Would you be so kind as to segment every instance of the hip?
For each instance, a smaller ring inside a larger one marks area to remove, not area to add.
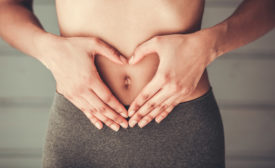
[[[177,104],[170,114],[159,124],[155,122],[151,122],[141,129],[137,126],[132,128],[122,129],[116,132],[105,126],[100,130],[93,126],[83,113],[66,99],[62,94],[55,93],[53,104],[50,111],[50,117],[49,124],[43,156],[43,160],[44,164],[61,165],[60,167],[70,167],[70,165],[96,165],[102,167],[132,167],[192,167],[197,168],[224,167],[224,137],[223,126],[220,112],[211,88],[205,94],[195,99]]]

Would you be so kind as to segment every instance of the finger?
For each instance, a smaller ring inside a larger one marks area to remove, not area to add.
[[[142,128],[152,121],[158,114],[159,113],[161,108],[164,108],[161,106],[159,106],[155,108],[154,109],[143,117],[138,123],[139,127]]]
[[[94,106],[93,110],[96,114],[99,113],[104,116],[106,117],[112,121],[120,125],[125,128],[129,127],[128,126],[128,123],[126,119],[124,118],[119,114],[114,111],[108,106],[103,102],[102,101],[92,90],[89,90],[88,92],[82,95],[88,102],[90,104],[92,104],[93,108]],[[108,126],[111,125],[110,123]],[[105,123],[104,120],[103,122]]]
[[[164,110],[165,111],[160,112],[160,114],[158,114],[158,115],[155,119],[156,122],[159,123],[165,118],[167,117],[169,113],[173,110],[174,106],[170,105],[169,107]]]
[[[85,110],[83,111],[86,116],[91,122],[93,124],[99,129],[102,129],[103,127],[103,126],[102,122],[98,119],[97,119],[95,115],[91,114],[88,110]]]
[[[133,55],[130,59],[128,63],[131,64],[135,64],[141,60],[142,58],[148,54],[152,53],[157,52],[156,49],[156,47],[155,38],[153,38],[149,40],[143,43],[142,43],[137,47],[136,48]]]
[[[87,108],[88,108],[87,112],[95,116],[100,120],[107,126],[114,130],[114,131],[118,131],[119,129],[119,125],[117,124],[113,121],[105,116],[100,112],[99,111],[98,109],[94,107],[90,104],[89,103],[85,98],[83,98],[83,102],[85,102]]]
[[[100,54],[104,56],[110,60],[116,63],[123,64],[128,61],[123,57],[118,51],[102,40],[98,39],[94,40],[96,41],[96,45],[93,46],[93,49],[97,52],[95,53]]]
[[[158,124],[159,123],[171,113],[171,112],[174,108],[179,102],[180,99],[178,98],[182,95],[176,95],[172,97],[170,97],[172,98],[168,100],[164,103],[168,105],[170,105],[165,109],[167,110],[163,110],[156,116],[155,120]]]
[[[156,99],[151,101],[155,102],[159,102],[160,103],[156,106],[157,107],[151,110],[153,111],[149,110],[149,112],[141,118],[138,124],[141,128],[143,127],[153,120],[160,112],[164,110],[171,105],[170,103],[171,99],[173,102],[174,98],[175,97],[179,96],[169,88],[171,87],[166,86],[168,87],[164,87],[163,92],[161,92],[157,95],[152,98],[153,100],[154,98]]]
[[[163,104],[162,105],[157,107],[154,109],[149,113],[142,118],[138,124],[140,128],[142,128],[152,121],[152,120],[156,118],[156,116],[168,107],[171,105]]]
[[[99,80],[96,80],[91,89],[95,92],[95,93],[103,102],[109,106],[118,113],[122,116],[126,118],[128,117],[128,112],[125,108],[113,95],[110,90],[105,84],[100,77],[98,73],[97,74],[97,79]]]
[[[100,112],[99,111],[97,108],[93,107],[90,105],[89,104],[88,113],[89,113],[95,116],[100,120],[107,126],[114,130],[114,131],[118,131],[120,127],[119,126],[119,125],[110,119],[105,116]]]
[[[173,104],[171,104],[172,101],[173,103],[176,97],[177,99],[178,95],[174,95],[170,97],[166,100],[165,99],[163,103],[162,101],[162,104],[154,109],[149,113],[141,119],[139,124],[142,122],[146,122],[145,123],[144,125],[140,125],[138,126],[142,126],[141,128],[143,127],[153,120],[155,118],[162,112],[166,109],[170,107],[171,106],[173,106]]]
[[[132,120],[138,122],[146,115],[150,112],[157,107],[161,106],[163,102],[164,101],[170,97],[175,93],[170,90],[169,86],[166,85],[166,87],[164,87],[158,92],[150,99],[143,105],[142,106],[132,117],[129,121],[130,122],[130,126],[132,126]],[[146,124],[143,119],[143,122],[140,122],[139,125],[142,128]]]
[[[162,112],[156,116],[155,120],[158,124],[159,123],[165,118],[166,118],[169,113],[171,113],[171,112],[175,106],[181,102],[182,102],[182,98],[184,98],[190,94],[191,91],[192,93],[192,89],[183,89],[180,93],[180,94],[173,96],[174,97],[166,101],[166,104],[171,104],[172,107],[168,107],[167,110],[166,110]]]
[[[98,129],[102,129],[103,127],[103,126],[102,122],[98,119],[92,114],[87,110],[88,105],[86,101],[80,97],[77,97],[73,99],[69,99],[75,106],[83,112],[93,125],[97,127]]]
[[[107,126],[115,131],[118,131],[120,127],[119,125],[107,117],[102,114],[97,110],[95,108],[91,108],[90,110],[89,108],[89,113],[93,114],[95,116],[99,119]]]
[[[164,83],[164,82],[163,78],[156,74],[150,82],[143,88],[141,92],[134,100],[131,104],[128,110],[129,113],[127,114],[131,117],[147,100],[148,100],[155,94],[157,93]]]

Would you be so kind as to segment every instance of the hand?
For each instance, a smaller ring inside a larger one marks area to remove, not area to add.
[[[176,105],[184,100],[184,98],[191,94],[196,87],[206,67],[212,60],[214,52],[210,49],[212,44],[207,38],[199,35],[199,33],[194,33],[190,34],[174,34],[170,35],[156,36],[141,44],[136,48],[132,57],[129,61],[129,64],[134,64],[140,61],[142,58],[150,53],[157,53],[159,57],[160,62],[156,73],[152,80],[144,87],[140,93],[131,104],[128,110],[130,118],[129,123],[130,127],[133,127],[137,122],[140,128],[143,127],[154,119],[158,123],[164,119],[172,110]]]
[[[82,111],[99,130],[103,127],[102,122],[114,130],[118,132],[120,125],[127,129],[128,123],[126,119],[120,116],[122,115],[127,118],[127,111],[121,103],[113,96],[111,92],[101,79],[97,71],[94,61],[95,55],[98,54],[102,55],[114,62],[121,64],[120,55],[117,51],[101,40],[94,37],[61,37],[57,36],[47,49],[45,49],[43,58],[47,60],[42,61],[52,73],[56,81],[56,92],[57,92],[63,95]]]

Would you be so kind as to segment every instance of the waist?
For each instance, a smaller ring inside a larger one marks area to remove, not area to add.
[[[95,58],[95,64],[101,78],[104,82],[109,88],[112,92],[115,97],[123,104],[127,107],[138,95],[142,90],[150,81],[154,76],[157,70],[159,62],[158,56],[155,54],[150,54],[145,56],[141,61],[134,65],[129,65],[127,64],[123,65],[117,64],[111,61],[104,56],[98,55]],[[183,102],[192,100],[197,98],[201,96],[207,92],[210,87],[210,83],[208,79],[207,71],[206,68],[196,88],[190,95],[186,97],[181,100]]]

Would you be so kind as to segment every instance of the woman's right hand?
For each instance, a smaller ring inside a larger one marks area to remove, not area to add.
[[[103,41],[95,37],[66,37],[54,36],[52,42],[49,46],[45,46],[41,55],[41,61],[52,73],[56,81],[56,92],[60,93],[69,100],[82,111],[97,128],[101,129],[103,126],[102,122],[117,132],[121,126],[125,128],[129,127],[126,119],[128,116],[127,111],[123,105],[114,97],[109,89],[101,79],[94,63],[95,54],[99,54],[106,57],[112,61],[119,64],[123,64],[120,58],[120,53]]]

